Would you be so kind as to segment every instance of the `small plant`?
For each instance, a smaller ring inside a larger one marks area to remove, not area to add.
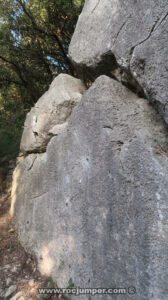
[[[55,287],[55,284],[52,279],[47,283],[47,288],[52,289],[56,288]]]
[[[55,284],[51,278],[47,280],[46,284],[46,288],[49,289],[54,289],[55,288]],[[45,298],[43,294],[40,294],[39,296],[39,300],[44,300]]]
[[[15,246],[16,245],[12,242],[9,242],[7,245],[7,249],[8,249],[12,250]]]
[[[44,300],[44,295],[40,294],[39,296],[39,300]]]
[[[72,278],[70,278],[66,287],[66,289],[71,289],[75,287],[74,283],[73,282]]]

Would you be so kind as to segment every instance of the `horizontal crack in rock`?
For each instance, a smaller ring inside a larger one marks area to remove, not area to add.
[[[103,55],[99,58],[97,62],[92,66],[87,66],[82,64],[78,65],[74,64],[78,77],[82,79],[85,83],[87,87],[91,87],[89,86],[94,82],[96,78],[102,75],[105,75],[112,78],[113,79],[118,81],[140,97],[145,98],[147,98],[145,93],[143,89],[137,81],[133,76],[130,71],[120,66],[117,62],[115,55],[109,50]]]

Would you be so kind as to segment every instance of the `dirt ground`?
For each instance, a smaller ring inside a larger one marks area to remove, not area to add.
[[[15,227],[11,219],[9,214],[10,202],[10,188],[4,192],[0,194],[0,300],[8,299],[15,300],[35,300],[52,299],[54,300],[63,299],[58,296],[54,295],[38,295],[38,288],[51,287],[50,285],[55,285],[50,278],[42,277],[38,271],[37,267],[37,263],[35,258],[25,252],[23,248],[18,241],[17,234]]]

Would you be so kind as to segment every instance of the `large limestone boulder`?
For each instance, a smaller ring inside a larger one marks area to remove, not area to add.
[[[168,210],[167,206],[168,178],[167,129],[157,113],[149,104],[147,100],[139,98],[125,87],[116,81],[105,76],[100,76],[84,95],[72,112],[67,127],[50,140],[45,153],[39,154],[30,154],[17,165],[14,175],[12,194],[12,208],[18,227],[19,237],[24,247],[29,251],[35,253],[38,259],[40,271],[44,274],[52,276],[61,287],[66,287],[70,277],[76,286],[85,287],[136,287],[136,295],[122,295],[115,295],[115,299],[134,299],[138,300],[157,299],[167,300],[168,256]],[[77,298],[86,300],[93,299],[111,299],[113,295],[95,296],[84,295]],[[88,1],[85,8],[85,14],[87,11]]]
[[[138,93],[143,94],[155,104],[168,124],[168,29],[168,4],[167,0],[143,0],[139,1],[135,0],[86,0],[84,8],[79,18],[77,26],[69,48],[69,54],[75,65],[80,69],[84,69],[84,75],[92,77],[104,74],[114,76]]]
[[[80,100],[82,95],[85,90],[83,83],[78,79],[72,77],[66,74],[61,74],[56,77],[50,86],[49,90],[42,96],[31,110],[27,115],[22,136],[20,149],[24,154],[28,153],[39,152],[44,152],[49,140],[50,140],[51,136],[55,135],[66,126],[66,122],[71,113],[73,108]]]

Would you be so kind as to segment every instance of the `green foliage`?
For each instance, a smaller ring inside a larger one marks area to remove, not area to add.
[[[75,286],[71,277],[68,282],[66,287],[67,289],[71,289],[75,287]]]
[[[23,127],[23,123],[26,112],[30,109],[38,99],[47,89],[53,78],[61,72],[63,72],[75,75],[75,71],[71,63],[67,54],[69,44],[76,22],[84,1],[82,0],[17,0],[0,0],[0,98],[0,157],[6,155],[15,156],[18,150],[20,138]]]
[[[6,247],[7,247],[7,249],[11,250],[15,248],[15,244],[13,242],[9,242]]]
[[[47,285],[47,288],[52,289],[56,288],[55,287],[55,284],[51,278]]]
[[[7,90],[0,94],[0,150],[0,166],[1,164],[1,160],[4,156],[8,159],[12,159],[13,158],[17,155],[19,148],[20,139],[23,128],[23,124],[25,116],[25,111],[22,104],[17,97],[16,91],[14,87],[14,86]],[[16,99],[18,100],[17,102]]]

